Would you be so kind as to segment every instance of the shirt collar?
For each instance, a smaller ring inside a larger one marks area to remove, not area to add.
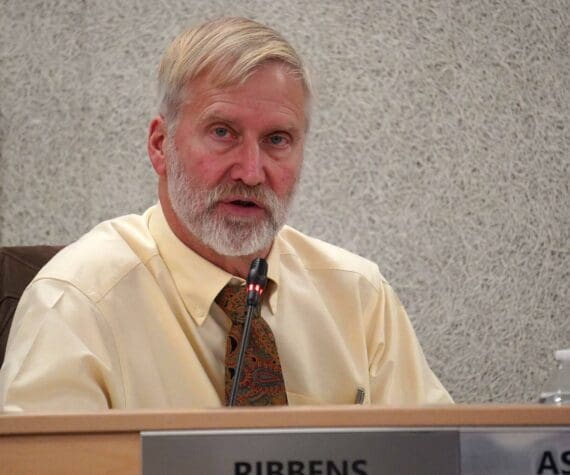
[[[202,325],[207,317],[211,306],[214,300],[223,287],[236,277],[211,263],[205,259],[181,242],[171,229],[164,216],[161,206],[157,205],[149,220],[149,229],[157,245],[159,252],[165,263],[172,277],[187,310],[197,324]],[[277,240],[275,240],[267,260],[268,264],[268,303],[270,311],[274,314],[277,307],[277,291],[279,279],[279,256]]]
[[[268,296],[267,301],[269,309],[272,314],[276,313],[278,298],[278,292],[280,277],[280,255],[279,240],[277,236],[273,242],[272,248],[267,258],[268,268],[268,283],[266,291]]]

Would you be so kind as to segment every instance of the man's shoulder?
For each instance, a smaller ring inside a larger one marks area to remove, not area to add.
[[[284,226],[279,235],[279,246],[281,258],[289,256],[297,260],[305,269],[313,271],[331,271],[356,273],[365,278],[376,287],[385,281],[378,268],[374,262],[338,246],[307,235],[289,226]]]
[[[34,283],[46,279],[51,279],[72,285],[88,296],[92,300],[98,300],[125,276],[158,253],[155,242],[149,231],[147,223],[147,213],[140,215],[131,214],[105,221],[97,225],[83,236],[63,249],[43,267],[34,279]]]

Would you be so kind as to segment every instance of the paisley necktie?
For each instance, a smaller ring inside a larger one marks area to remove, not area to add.
[[[246,406],[287,405],[287,399],[281,367],[274,336],[269,326],[260,314],[260,307],[257,307],[252,320],[248,346],[246,350],[240,384],[236,396],[236,406]],[[246,299],[247,293],[245,285],[226,285],[217,296],[216,302],[233,322],[226,341],[225,374],[225,395],[227,404],[230,394],[243,332],[246,312]]]

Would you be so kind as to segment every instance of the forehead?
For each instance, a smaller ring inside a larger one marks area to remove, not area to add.
[[[183,116],[198,121],[213,118],[223,118],[237,120],[241,118],[254,118],[282,122],[290,122],[292,127],[306,128],[307,94],[301,80],[294,76],[286,66],[274,62],[258,67],[243,83],[225,86],[218,86],[211,76],[206,74],[195,79],[187,85],[185,100],[181,110]]]

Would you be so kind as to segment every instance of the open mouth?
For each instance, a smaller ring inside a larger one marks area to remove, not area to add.
[[[254,202],[250,201],[240,200],[235,200],[231,201],[231,204],[242,207],[247,208],[255,207],[257,206]]]
[[[231,216],[251,219],[252,218],[258,218],[267,213],[267,211],[263,203],[252,197],[247,196],[236,196],[234,195],[219,202],[222,212]]]

